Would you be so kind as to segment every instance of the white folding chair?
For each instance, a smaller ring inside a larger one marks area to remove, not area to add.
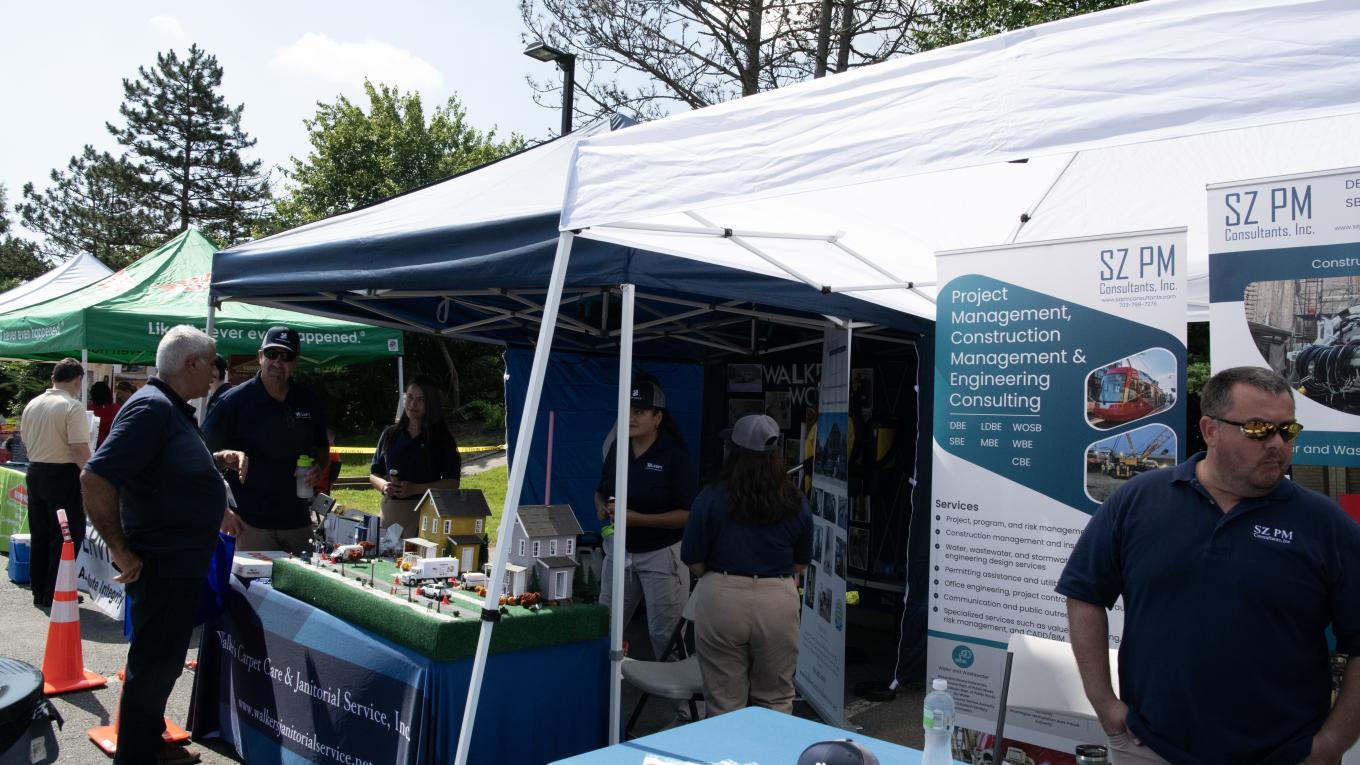
[[[643,661],[625,657],[621,665],[621,673],[624,680],[638,689],[642,694],[629,719],[624,731],[625,737],[629,737],[648,699],[653,696],[670,700],[688,702],[691,720],[699,719],[698,701],[703,700],[703,684],[697,656],[690,652],[687,641],[693,625],[696,595],[691,593],[686,603],[681,619],[663,656],[657,661]]]

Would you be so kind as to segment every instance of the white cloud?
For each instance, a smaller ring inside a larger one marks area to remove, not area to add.
[[[442,73],[429,63],[407,50],[380,41],[350,42],[333,40],[321,33],[307,32],[291,45],[276,50],[270,65],[276,69],[308,75],[330,82],[346,85],[359,84],[366,77],[374,82],[414,90],[441,86],[444,79]]]
[[[148,23],[153,33],[167,42],[174,49],[187,49],[191,42],[191,38],[180,22],[175,18],[167,16],[155,16],[149,19]]]

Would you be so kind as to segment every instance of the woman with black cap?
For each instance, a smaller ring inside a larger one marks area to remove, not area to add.
[[[732,430],[719,481],[704,489],[694,501],[683,536],[681,557],[699,581],[696,591],[696,645],[709,717],[753,705],[791,714],[794,695],[793,679],[799,644],[800,601],[796,581],[811,559],[813,521],[805,499],[788,477],[778,448],[780,431],[776,422],[766,415],[752,414],[739,419]]]
[[[649,636],[655,658],[661,658],[683,613],[689,590],[689,572],[680,559],[679,546],[689,507],[698,489],[697,471],[679,431],[667,409],[664,392],[652,381],[636,381],[632,389],[628,439],[628,498],[623,618],[627,624],[641,599],[646,598]],[[608,451],[595,497],[597,518],[608,523],[615,519],[614,488],[617,441]],[[610,606],[613,597],[612,566],[612,537],[606,537],[600,602]]]

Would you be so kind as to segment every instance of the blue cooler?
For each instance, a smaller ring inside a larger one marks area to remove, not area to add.
[[[8,575],[11,581],[17,584],[24,584],[30,581],[29,567],[30,563],[30,551],[31,543],[29,534],[15,534],[10,536]]]
[[[62,725],[62,719],[50,702],[43,696],[43,675],[33,666],[14,659],[0,657],[0,765],[42,765],[58,762],[59,750],[52,722]]]

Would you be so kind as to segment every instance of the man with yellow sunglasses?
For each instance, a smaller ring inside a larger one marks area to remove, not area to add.
[[[1285,479],[1299,431],[1291,389],[1283,378],[1263,368],[1241,367],[1221,371],[1204,386],[1200,426],[1208,449],[1174,468],[1143,473],[1115,492],[1091,518],[1058,582],[1057,591],[1066,596],[1071,639],[1087,695],[1110,742],[1110,763],[1309,765],[1338,762],[1360,733],[1360,658],[1348,661],[1341,690],[1332,706],[1329,652],[1324,630],[1331,624],[1340,653],[1360,656],[1360,527],[1329,498]],[[1108,612],[1123,597],[1124,627],[1119,647],[1119,695],[1110,682]]]

